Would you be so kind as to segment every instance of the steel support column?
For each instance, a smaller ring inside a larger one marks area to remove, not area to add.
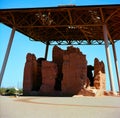
[[[107,28],[106,24],[104,24],[103,27],[103,32],[105,44],[106,53],[107,61],[108,68],[109,74],[110,82],[111,92],[112,90],[115,94],[114,80],[113,79],[112,66],[110,56],[110,54],[108,42]]]
[[[46,48],[45,55],[45,59],[47,60],[48,51],[49,47],[49,40],[46,44]]]
[[[118,88],[120,93],[120,80],[119,71],[117,58],[116,51],[115,47],[114,40],[112,40],[112,38],[110,34],[108,29],[107,28],[108,37],[110,38],[112,45],[113,53],[114,57],[114,61],[116,70],[116,74],[118,83]]]
[[[0,74],[0,88],[1,86],[1,85],[4,73],[6,66],[9,55],[12,44],[15,32],[15,28],[13,28],[11,32],[10,38],[9,41],[6,52],[3,63],[2,68]]]
[[[116,72],[118,83],[118,87],[120,93],[120,78],[119,73],[118,62],[116,54],[116,51],[114,43],[112,43],[112,47],[114,56],[114,60],[115,64]]]

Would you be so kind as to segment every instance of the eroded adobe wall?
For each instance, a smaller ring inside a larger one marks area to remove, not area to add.
[[[95,57],[94,64],[94,85],[96,89],[101,89],[106,90],[106,82],[105,69],[103,61],[100,61],[96,58]]]
[[[41,71],[42,75],[42,84],[39,91],[41,95],[42,94],[47,95],[53,94],[54,90],[55,80],[57,76],[58,72],[58,69],[56,64],[52,62],[44,61],[42,61]]]
[[[61,84],[63,77],[62,68],[63,62],[63,58],[64,50],[60,49],[58,46],[54,46],[53,49],[52,56],[53,62],[57,64],[58,72],[58,74],[55,80],[55,84],[54,89],[58,91],[61,91],[62,90],[61,85]]]
[[[24,73],[23,84],[23,94],[28,95],[26,94],[30,94],[31,91],[34,90],[35,86],[36,88],[37,78],[37,63],[36,58],[34,54],[28,53],[26,57],[26,61],[24,69]]]
[[[86,55],[82,54],[82,53],[79,49],[72,46],[68,47],[67,50],[63,50],[56,46],[53,49],[53,61],[50,62],[45,60],[44,58],[40,58],[36,59],[35,55],[33,54],[28,53],[26,57],[26,61],[24,69],[23,87],[23,91],[24,95],[34,95],[35,92],[37,92],[37,95],[76,95],[78,94],[88,96],[94,96],[99,94],[100,93],[101,95],[101,91],[98,90],[102,90],[102,92],[106,89],[106,85],[105,70],[104,64],[101,60],[101,63],[96,57],[94,61],[94,66],[87,66],[87,64]],[[94,76],[93,78],[92,71],[94,71]],[[90,78],[91,76],[91,79],[87,79]]]
[[[62,92],[65,94],[77,94],[87,83],[86,84],[87,80],[87,64],[86,55],[82,54],[78,48],[75,48],[71,46],[72,47],[68,47],[63,56],[63,64],[62,69],[63,75],[62,88]]]
[[[72,46],[68,47],[67,50],[63,50],[56,46],[53,49],[53,62],[57,64],[58,68],[58,77],[56,79],[55,90],[57,87],[57,90],[61,90],[63,94],[77,94],[81,89],[82,88],[87,84],[86,81],[88,79],[87,76],[87,64],[86,55],[82,54],[79,49]]]

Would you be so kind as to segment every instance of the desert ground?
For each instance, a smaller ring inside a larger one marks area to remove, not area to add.
[[[107,96],[95,97],[82,97],[84,96],[78,97],[36,97],[27,97],[21,96],[17,97],[11,96],[0,96],[0,118],[120,118],[120,97]]]

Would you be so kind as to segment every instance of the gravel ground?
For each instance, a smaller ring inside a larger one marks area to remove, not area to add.
[[[0,118],[120,118],[120,97],[97,97],[21,97],[16,97],[4,96],[0,96]]]

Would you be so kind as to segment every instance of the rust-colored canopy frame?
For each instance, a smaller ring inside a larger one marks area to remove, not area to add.
[[[34,8],[14,9],[6,9],[0,10],[0,22],[1,22],[12,28],[15,27],[16,30],[26,35],[32,39],[32,40],[39,41],[45,43],[49,42],[49,44],[62,44],[60,45],[69,44],[73,44],[71,45],[80,44],[94,44],[92,45],[99,44],[104,44],[103,29],[103,24],[106,24],[108,28],[112,40],[109,40],[109,43],[116,42],[114,41],[120,40],[120,36],[118,32],[120,32],[120,5],[112,5],[84,6],[76,6],[72,5],[74,6],[60,6],[56,7],[38,8]]]

